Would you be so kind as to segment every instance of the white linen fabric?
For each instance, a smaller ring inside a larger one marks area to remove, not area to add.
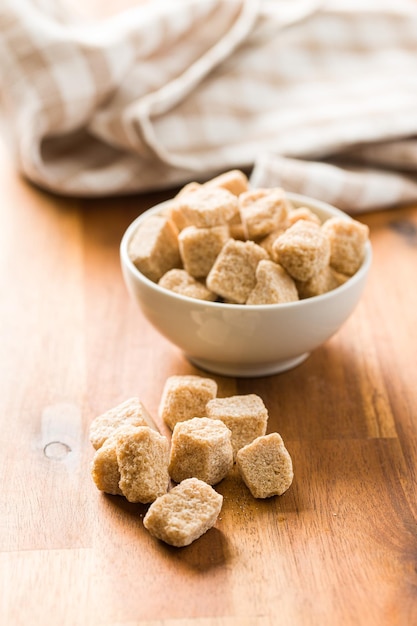
[[[132,193],[179,186],[191,180],[202,181],[226,169],[241,168],[250,173],[255,186],[279,186],[331,202],[352,213],[417,201],[417,2],[410,0],[155,0],[101,21],[80,21],[56,0],[0,0],[0,94],[3,118],[18,167],[27,178],[43,188],[65,195],[103,195]]]

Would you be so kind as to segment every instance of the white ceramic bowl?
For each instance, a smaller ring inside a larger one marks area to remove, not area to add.
[[[367,243],[364,262],[356,274],[345,283],[334,290],[318,296],[290,303],[269,305],[243,305],[201,301],[185,297],[160,287],[147,278],[134,266],[127,253],[128,243],[139,224],[152,214],[162,211],[165,207],[163,203],[143,213],[129,226],[122,239],[120,250],[123,275],[129,292],[153,326],[164,336],[183,351],[191,362],[204,370],[214,373],[239,377],[265,376],[285,371],[296,366],[306,359],[310,353],[333,335],[349,317],[360,299],[371,263],[371,244]],[[339,210],[325,203],[299,195],[288,193],[288,197],[294,206],[307,206],[323,220],[333,216],[351,218]]]

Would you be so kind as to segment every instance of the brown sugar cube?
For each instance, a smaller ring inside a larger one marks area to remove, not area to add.
[[[171,220],[175,225],[178,231],[179,232],[187,226],[187,222],[177,204],[173,201],[170,205],[169,216]]]
[[[256,284],[249,296],[246,302],[247,305],[273,304],[290,302],[298,300],[299,298],[295,282],[283,267],[270,260],[263,260],[259,262],[256,271]]]
[[[212,292],[201,282],[200,282],[188,274],[188,272],[182,269],[172,269],[162,276],[158,283],[160,286],[177,293],[191,298],[209,301],[214,301],[217,299],[217,295]]]
[[[172,430],[177,422],[181,422],[196,417],[205,417],[206,405],[208,401],[216,397],[217,393],[217,383],[212,379],[194,375],[174,375],[167,379],[164,386],[159,407],[159,416],[167,425]]]
[[[231,238],[238,240],[245,241],[246,239],[246,232],[244,227],[239,213],[237,213],[228,223],[229,233]]]
[[[172,200],[168,202],[168,206],[167,213],[170,218],[175,224],[179,232],[188,225],[185,217],[182,213],[180,205],[175,201],[185,195],[192,193],[197,190],[201,189],[202,185],[199,183],[194,181],[185,185],[177,194]]]
[[[147,503],[152,502],[161,495],[167,492],[169,481],[168,465],[169,461],[169,444],[168,439],[149,427],[138,427],[135,431],[120,435],[117,439],[116,448],[117,459],[120,475],[119,487],[129,502],[136,502]]]
[[[260,260],[268,258],[266,251],[258,245],[251,241],[242,242],[230,239],[224,246],[217,258],[206,280],[206,284],[209,289],[226,299],[232,302],[244,304],[256,283],[256,268]]]
[[[91,474],[94,482],[99,490],[112,495],[123,495],[119,486],[120,476],[119,468],[117,458],[116,448],[118,437],[134,432],[138,427],[129,425],[125,425],[116,430],[104,443],[100,448],[96,450],[91,466]]]
[[[322,229],[329,239],[331,252],[330,257],[330,265],[338,272],[351,276],[359,269],[363,261],[365,253],[365,245],[369,236],[369,230],[368,226],[356,220],[350,220],[334,217],[329,219],[323,224]]]
[[[223,421],[226,426],[232,431],[232,445],[235,458],[238,450],[266,432],[268,413],[262,399],[258,396],[254,394],[239,395],[223,398],[216,398],[207,402],[206,413],[209,418]]]
[[[215,187],[222,188],[227,190],[236,196],[238,196],[242,193],[248,190],[248,178],[241,170],[232,170],[219,175],[203,184],[206,187]]]
[[[223,496],[215,491],[209,484],[196,478],[190,478],[183,481],[166,494],[158,498],[149,508],[143,520],[145,528],[155,537],[170,545],[177,547],[187,546],[200,537],[216,523],[223,501]]]
[[[179,211],[186,225],[192,225],[202,228],[224,225],[228,223],[238,211],[238,201],[237,197],[225,189],[201,186],[201,188],[177,197],[175,203],[177,207],[174,211],[177,215]]]
[[[165,273],[170,269],[180,266],[180,258],[178,244],[178,229],[172,220],[167,217],[160,215],[154,215],[149,217],[140,224],[129,243],[128,254],[130,258],[139,271],[152,281],[157,282],[161,277]]]
[[[108,438],[122,426],[130,425],[133,426],[148,426],[156,430],[158,430],[151,416],[137,396],[133,397],[112,408],[98,416],[93,420],[90,426],[90,441],[95,449],[100,448]]]
[[[300,220],[310,221],[318,225],[322,225],[320,219],[313,211],[306,207],[299,207],[288,212],[287,218],[287,227],[291,226],[291,225]]]
[[[265,249],[268,255],[272,260],[274,256],[272,248],[275,241],[287,228],[286,224],[285,224],[275,230],[268,235],[257,242],[263,249]]]
[[[275,432],[256,439],[238,452],[236,462],[241,477],[253,496],[257,498],[267,498],[276,495],[281,495],[291,486],[293,479],[293,467],[291,458],[280,435]]]
[[[186,185],[182,187],[175,197],[176,198],[180,198],[183,196],[193,192],[201,189],[202,184],[195,181],[193,181],[186,184]]]
[[[178,483],[188,478],[195,477],[211,485],[215,485],[227,475],[233,466],[233,452],[231,440],[231,432],[222,421],[210,419],[205,417],[197,417],[186,421],[177,423],[174,428],[172,437],[169,467],[169,472],[172,479]]]
[[[304,220],[298,220],[281,235],[277,238],[272,247],[273,257],[276,262],[282,265],[293,278],[302,281],[306,281],[321,270],[329,263],[330,255],[330,243],[328,237],[324,234],[319,226],[312,222]]]
[[[258,239],[264,237],[276,229],[285,222],[288,211],[285,193],[282,188],[275,188],[271,189],[258,189],[242,193],[239,197],[239,210],[244,228],[248,239]]]
[[[223,246],[230,237],[228,226],[218,226],[210,228],[199,228],[191,226],[184,229],[179,235],[178,240],[181,259],[185,270],[192,276],[198,278],[205,278],[208,274]]]
[[[321,271],[314,275],[307,281],[302,282],[300,281],[295,281],[299,297],[301,299],[317,296],[330,291],[336,288],[348,280],[349,277],[337,272],[329,266],[325,266]]]

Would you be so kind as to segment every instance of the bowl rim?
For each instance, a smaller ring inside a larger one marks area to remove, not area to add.
[[[359,269],[346,282],[332,290],[318,295],[286,303],[262,304],[253,305],[202,300],[183,295],[160,286],[140,272],[128,255],[128,245],[130,240],[139,224],[151,215],[160,213],[172,203],[172,198],[152,206],[145,210],[132,221],[123,234],[119,248],[121,261],[136,278],[158,293],[174,300],[190,304],[208,307],[213,309],[243,311],[278,310],[307,307],[313,302],[329,300],[340,295],[362,279],[368,273],[372,260],[372,246],[370,240],[366,242],[364,259]],[[315,208],[341,217],[349,221],[354,218],[331,204],[300,194],[286,192],[287,198],[301,206],[307,206],[314,211]]]

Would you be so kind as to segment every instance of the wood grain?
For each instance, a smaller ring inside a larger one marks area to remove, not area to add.
[[[146,507],[97,493],[88,473],[92,454],[87,431],[93,416],[131,395],[139,395],[155,416],[163,384],[169,374],[200,373],[149,325],[128,297],[121,278],[117,249],[124,229],[137,214],[163,198],[165,194],[96,201],[59,199],[34,188],[17,177],[5,151],[1,147],[0,260],[0,421],[0,468],[3,481],[0,497],[0,623],[10,625],[219,626],[326,625],[408,626],[417,622],[417,544],[416,521],[417,451],[416,328],[417,206],[362,216],[370,227],[375,259],[362,302],[340,332],[295,370],[274,377],[238,380],[216,376],[220,394],[256,393],[262,396],[270,412],[269,430],[280,431],[294,460],[295,480],[285,495],[265,502],[254,500],[234,473],[217,487],[224,496],[224,507],[216,527],[186,549],[177,550],[154,541],[141,525]],[[101,3],[90,0],[82,6],[89,14],[108,15],[134,3],[130,1]]]
[[[95,415],[131,395],[138,395],[155,416],[164,381],[171,374],[201,373],[147,323],[125,292],[117,253],[121,236],[131,219],[167,194],[107,200],[66,200],[40,191],[18,178],[5,151],[0,153],[2,201],[0,205],[1,356],[0,360],[1,444],[0,540],[1,624],[20,625],[216,626],[328,625],[407,626],[417,622],[417,571],[416,495],[417,446],[416,327],[417,207],[407,207],[361,216],[370,227],[375,259],[361,304],[341,330],[298,368],[280,375],[256,379],[216,377],[221,395],[257,392],[264,400],[270,413],[269,430],[280,431],[294,460],[295,478],[291,489],[281,497],[257,502],[233,473],[217,487],[224,496],[224,506],[217,526],[188,548],[177,550],[154,540],[142,527],[146,507],[98,493],[88,473],[93,451],[88,441],[88,426]]]

